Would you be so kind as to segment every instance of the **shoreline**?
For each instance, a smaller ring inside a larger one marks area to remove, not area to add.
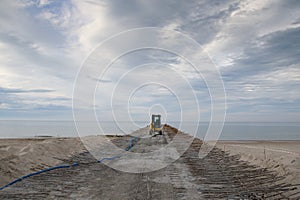
[[[278,140],[274,139],[271,140],[265,139],[225,139],[221,140],[209,140],[205,142],[230,143],[236,142],[238,143],[243,142],[247,143],[245,142],[300,142],[300,139],[285,139],[287,140],[279,139]],[[38,139],[59,139],[78,138],[82,138],[78,136],[55,136],[47,135],[45,136],[37,136],[19,137],[0,137],[0,140],[12,140],[17,139],[15,140]],[[81,137],[96,136],[117,137],[129,135],[131,134],[116,134],[110,133],[112,134],[104,134],[86,135]],[[202,140],[204,139],[199,137],[198,137],[194,137]]]

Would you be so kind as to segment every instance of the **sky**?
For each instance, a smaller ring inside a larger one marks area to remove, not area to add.
[[[131,118],[136,121],[148,119],[149,112],[160,112],[169,120],[179,120],[182,112],[191,120],[198,116],[197,107],[200,107],[201,120],[206,121],[212,118],[212,97],[207,82],[216,80],[209,76],[210,72],[202,71],[211,80],[206,80],[190,66],[188,62],[176,55],[158,50],[148,49],[131,53],[116,61],[102,78],[97,75],[103,68],[101,58],[113,58],[122,46],[130,45],[149,37],[147,32],[143,37],[139,35],[121,43],[111,44],[104,52],[96,50],[103,41],[124,31],[146,27],[156,27],[162,30],[161,38],[151,42],[161,46],[165,41],[159,39],[175,36],[165,34],[174,31],[182,33],[201,45],[202,52],[192,52],[192,58],[209,59],[219,74],[224,85],[226,101],[226,121],[300,122],[300,0],[252,0],[234,1],[201,0],[182,1],[166,0],[162,1],[130,0],[126,1],[104,0],[100,1],[92,0],[64,0],[60,1],[48,0],[1,0],[0,5],[0,120],[16,119],[73,120],[72,104],[74,105],[74,88],[81,67],[86,66],[90,71],[83,73],[88,82],[86,85],[81,85],[81,93],[75,95],[85,105],[80,108],[84,120],[85,110],[94,109],[99,120],[110,120],[114,116],[121,121]],[[173,38],[171,46],[176,46],[179,52],[186,52],[187,45],[177,38]],[[95,101],[86,101],[85,90],[93,90],[95,94]],[[163,82],[169,87],[163,87]],[[135,72],[128,73],[131,69]]]

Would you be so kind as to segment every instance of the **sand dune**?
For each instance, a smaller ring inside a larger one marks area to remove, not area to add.
[[[32,139],[0,139],[0,187],[15,179],[24,175],[53,166],[63,162],[67,158],[79,152],[83,151],[83,146],[78,138],[51,138],[41,139],[36,138]]]

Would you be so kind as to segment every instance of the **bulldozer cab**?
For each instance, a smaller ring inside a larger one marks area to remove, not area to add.
[[[160,128],[161,126],[161,115],[152,115],[152,123],[154,128]]]
[[[151,118],[150,128],[149,133],[150,131],[150,135],[155,134],[155,133],[162,134],[161,116],[162,115],[159,115],[153,114]]]

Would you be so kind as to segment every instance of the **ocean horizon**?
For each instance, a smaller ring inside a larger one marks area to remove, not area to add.
[[[149,122],[141,121],[133,123],[124,121],[116,123],[114,122],[104,121],[98,122],[101,128],[93,122],[87,121],[82,121],[78,123],[80,127],[77,131],[74,121],[63,121],[41,120],[0,120],[0,138],[29,138],[42,136],[59,137],[79,137],[89,135],[99,135],[103,134],[108,135],[118,135],[129,134],[139,128],[147,126]],[[300,122],[225,122],[219,140],[300,140]],[[180,126],[180,122],[172,121],[167,124],[169,124],[181,130],[186,133],[193,135],[196,133],[196,137],[203,139],[208,128],[208,122],[200,122],[198,125],[198,130],[196,124],[192,122],[186,122],[184,126]]]

